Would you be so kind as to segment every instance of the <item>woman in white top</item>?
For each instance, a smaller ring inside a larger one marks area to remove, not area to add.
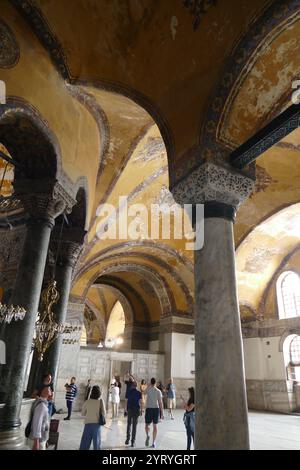
[[[104,402],[101,396],[100,386],[93,386],[91,393],[90,398],[84,402],[82,409],[82,416],[85,416],[85,424],[81,440],[80,446],[80,450],[89,450],[92,440],[94,450],[100,450],[101,442],[101,430],[99,421],[101,413],[105,417],[106,412]]]
[[[120,390],[116,383],[112,383],[110,391],[111,396],[112,410],[112,419],[117,418],[118,416],[118,411],[120,399],[120,393],[119,395]]]

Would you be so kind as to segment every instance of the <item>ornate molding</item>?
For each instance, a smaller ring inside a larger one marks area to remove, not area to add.
[[[30,0],[10,0],[10,2],[28,23],[42,44],[48,52],[53,62],[64,79],[68,79],[70,75],[65,54],[58,40],[49,28],[49,27],[40,9]]]
[[[236,208],[246,199],[247,199],[253,190],[254,182],[251,178],[235,171],[227,165],[220,166],[210,162],[207,162],[198,167],[185,178],[175,185],[171,190],[173,194],[175,201],[180,204],[203,204],[209,202],[220,202]]]
[[[278,116],[252,137],[232,152],[230,156],[230,161],[233,166],[239,169],[241,169],[248,165],[267,150],[280,141],[287,135],[300,126],[300,105],[291,105],[290,107]]]
[[[25,209],[33,220],[40,219],[46,219],[52,224],[54,224],[54,219],[60,214],[64,212],[70,213],[73,207],[76,202],[59,182],[55,181],[31,180],[16,180],[14,183],[15,194],[22,202]]]
[[[110,135],[110,130],[108,120],[105,113],[98,103],[96,99],[89,93],[78,86],[72,85],[69,83],[67,83],[67,88],[72,96],[76,98],[90,113],[93,117],[97,125],[100,138],[100,145],[99,166],[98,170],[97,181],[99,179],[103,171],[104,163],[104,158],[109,149]]]
[[[58,265],[70,265],[74,269],[82,252],[83,248],[83,244],[81,243],[69,240],[63,240],[60,246],[60,250],[58,256]],[[58,248],[58,240],[51,240],[50,248],[52,253],[56,253]]]
[[[183,5],[190,10],[190,13],[194,16],[193,23],[193,31],[197,30],[201,21],[201,20],[206,12],[213,6],[217,4],[217,0],[183,0]]]
[[[0,20],[0,68],[7,68],[14,67],[18,63],[20,55],[20,49],[17,41],[13,33],[6,23],[2,20]]]

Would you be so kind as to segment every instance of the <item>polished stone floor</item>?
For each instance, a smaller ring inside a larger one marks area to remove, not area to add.
[[[251,449],[258,450],[300,450],[300,416],[257,412],[249,412],[249,421]],[[157,440],[157,448],[163,450],[184,450],[186,447],[186,437],[185,428],[182,420],[183,410],[176,410],[174,421],[170,420],[166,412],[166,419],[159,424],[159,428]],[[57,415],[54,417],[61,420],[59,427],[60,435],[58,449],[63,450],[78,450],[83,427],[83,420],[78,413],[74,413],[70,421],[63,421],[64,415]],[[126,438],[126,419],[122,417],[115,420],[107,419],[107,424],[102,430],[102,449],[121,449],[123,450],[127,448],[124,443]],[[145,437],[144,422],[141,418],[138,426],[136,444],[136,449],[145,449]]]

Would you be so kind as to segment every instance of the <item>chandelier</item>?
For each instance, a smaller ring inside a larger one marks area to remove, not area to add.
[[[5,323],[9,324],[13,321],[22,320],[24,319],[26,312],[26,308],[19,306],[20,305],[15,306],[11,304],[7,305],[0,302],[0,324]],[[9,165],[14,165],[16,164],[11,157],[7,155],[0,151],[0,158],[6,161],[6,165],[5,165],[0,185],[0,209],[4,209],[8,210],[8,208],[15,207],[11,205],[16,204],[16,200],[14,200],[10,197],[5,197],[1,194],[3,185],[5,178],[6,172]],[[12,228],[7,219],[8,225],[10,229]],[[19,202],[17,200],[17,205]]]
[[[25,316],[26,312],[26,311],[23,307],[10,305],[2,304],[0,301],[0,323],[6,323],[10,324],[12,320],[16,321],[19,320],[23,320]]]
[[[51,307],[58,302],[59,297],[59,293],[56,287],[56,281],[52,279],[47,288],[42,291],[42,312],[38,314],[33,342],[34,342],[34,347],[38,354],[38,359],[41,363],[43,360],[44,354],[58,336],[64,332],[65,326],[56,322],[54,318],[54,314]]]

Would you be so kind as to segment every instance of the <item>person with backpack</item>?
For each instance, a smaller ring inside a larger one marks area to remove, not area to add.
[[[54,414],[56,410],[53,399],[54,399],[54,391],[52,379],[52,374],[48,373],[42,376],[42,382],[38,384],[35,390],[32,395],[32,398],[36,398],[40,396],[40,393],[43,388],[49,386],[51,390],[51,394],[48,400],[48,410],[50,418]]]
[[[29,438],[30,441],[32,441],[32,450],[46,450],[46,445],[49,437],[50,419],[48,409],[48,400],[51,396],[52,392],[50,386],[45,386],[39,391],[40,395],[33,404],[31,412],[31,418],[25,429],[25,436]]]

